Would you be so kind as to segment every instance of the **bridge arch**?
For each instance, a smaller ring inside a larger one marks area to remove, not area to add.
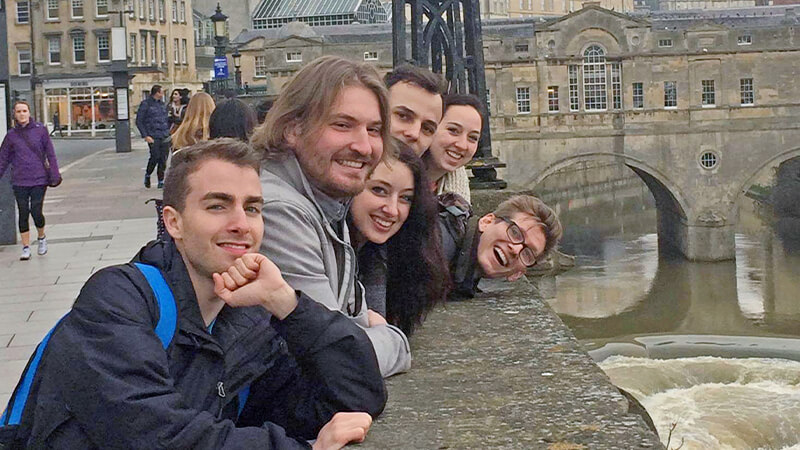
[[[750,172],[750,174],[739,187],[736,192],[737,192],[736,196],[734,199],[734,203],[736,203],[752,184],[757,175],[768,167],[777,166],[792,159],[800,157],[800,147],[799,147],[785,151],[773,156],[765,161],[758,167]]]

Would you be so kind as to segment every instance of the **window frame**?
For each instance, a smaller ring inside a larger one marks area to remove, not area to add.
[[[31,20],[31,7],[30,0],[16,0],[16,13],[15,18],[16,24],[30,24]],[[24,21],[21,20],[21,18],[24,14]],[[24,4],[24,9],[20,7]]]
[[[95,17],[100,18],[107,18],[108,16],[108,10],[109,6],[108,4],[108,0],[95,0]],[[105,8],[106,12],[103,14],[100,13],[101,2],[105,3]]]
[[[60,5],[58,0],[47,0],[45,17],[47,21],[55,21],[60,19]],[[55,16],[50,15],[52,11],[55,11]],[[56,8],[52,8],[54,2]]]
[[[678,99],[677,85],[677,81],[663,81],[664,93],[664,109],[677,109]],[[671,91],[673,95],[671,97],[667,94]],[[672,87],[668,92],[668,86]],[[669,103],[675,103],[673,104],[667,104]]]
[[[182,23],[186,23],[186,4],[185,0],[181,0],[179,3],[179,22]]]
[[[701,80],[701,106],[704,108],[713,108],[717,106],[716,103],[715,80],[711,79],[712,80]]]
[[[669,48],[673,47],[673,43],[674,43],[672,38],[663,38],[658,40],[658,47],[661,48]]]
[[[32,51],[29,47],[28,49],[17,49],[17,68],[19,76],[32,76],[33,66]],[[27,73],[24,73],[22,69],[23,64],[27,64]],[[27,59],[23,60],[22,55],[27,53]]]
[[[158,65],[158,58],[157,45],[158,41],[156,33],[150,33],[149,37],[150,49],[150,63],[153,67]]]
[[[285,57],[286,62],[289,63],[297,63],[302,62],[302,52],[300,51],[296,52],[292,51],[288,52],[286,52]],[[297,55],[296,57],[294,56]]]
[[[148,20],[154,23],[157,19],[156,7],[156,3],[155,0],[148,0]]]
[[[267,70],[266,55],[256,55],[254,58],[254,77],[259,78],[265,78],[267,75]]]
[[[644,109],[644,93],[643,82],[632,82],[632,108],[637,110]]]
[[[530,86],[517,86],[515,90],[515,94],[517,114],[531,114],[532,110],[531,99],[531,90]]]
[[[164,66],[168,65],[168,58],[167,37],[163,35],[161,35],[159,41],[160,39],[161,51],[161,60],[160,64]]]
[[[178,23],[178,1],[176,0],[172,0],[172,9],[171,14],[173,23]]]
[[[70,19],[83,19],[85,16],[85,4],[84,0],[70,0]],[[80,15],[75,15],[76,8],[80,8]],[[76,3],[80,5],[79,7],[76,7]]]
[[[748,78],[740,78],[740,106],[754,106],[754,98],[755,100],[754,91],[754,82],[752,77]],[[749,96],[749,102],[745,101],[747,96]],[[746,86],[747,83],[750,86]]]
[[[55,66],[61,65],[61,40],[60,36],[51,36],[47,38],[48,48],[48,65]],[[53,52],[52,43],[56,42],[58,47],[57,52]],[[57,55],[58,61],[53,62],[53,54]]]
[[[148,65],[147,41],[148,41],[147,37],[148,33],[140,31],[140,48],[139,46],[140,54],[140,65]]]
[[[548,111],[550,113],[556,113],[560,112],[559,97],[559,86],[547,86]]]
[[[379,60],[378,53],[377,51],[365,51],[364,54],[364,61],[377,61]]]
[[[612,62],[609,64],[611,75],[610,79],[611,87],[611,109],[615,110],[619,110],[623,109],[622,75],[622,64],[619,62]]]
[[[158,19],[161,23],[166,22],[166,0],[158,0]]]
[[[737,36],[737,45],[741,46],[752,45],[752,36],[750,33],[746,33]]]
[[[175,65],[180,64],[179,55],[180,49],[179,51],[180,42],[179,38],[173,38],[173,43],[174,47],[173,49],[174,63]]]
[[[607,68],[608,64],[605,49],[596,44],[592,44],[585,49],[583,53],[582,73],[583,99],[584,111],[589,112],[600,112],[608,110],[608,79]]]
[[[129,59],[129,63],[136,63],[138,56],[138,43],[137,45],[138,38],[138,33],[130,33],[129,38],[129,52],[130,50]]]
[[[71,36],[72,48],[73,64],[79,65],[78,64],[82,65],[86,64],[86,34],[75,34]],[[78,52],[82,52],[82,60],[77,60]],[[77,44],[80,41],[82,48],[79,49]]]
[[[181,64],[188,64],[188,47],[187,49],[188,44],[187,39],[183,38],[181,40]]]
[[[568,65],[569,101],[569,108],[570,112],[579,112],[580,108],[579,65]]]
[[[111,51],[110,46],[110,36],[106,34],[102,35],[96,35],[97,45],[97,51],[98,51],[97,55],[98,63],[105,63],[110,62],[111,58],[110,51]],[[106,47],[105,49],[107,53],[107,59],[101,59],[102,49],[100,44],[105,40]]]

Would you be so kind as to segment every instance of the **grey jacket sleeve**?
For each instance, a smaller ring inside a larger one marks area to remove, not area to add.
[[[315,227],[318,221],[301,208],[288,202],[269,201],[264,204],[262,212],[265,224],[264,233],[260,251],[278,266],[284,278],[290,286],[332,310],[339,311],[347,315],[364,329],[373,345],[379,364],[381,374],[385,377],[406,371],[410,368],[411,361],[410,348],[406,337],[402,331],[391,325],[369,327],[366,307],[362,307],[360,313],[353,317],[347,313],[347,303],[339,300],[338,289],[332,283],[328,273],[338,273],[338,268],[324,257],[323,246],[330,246],[329,241],[320,237],[324,231]],[[350,283],[355,280],[343,280]]]

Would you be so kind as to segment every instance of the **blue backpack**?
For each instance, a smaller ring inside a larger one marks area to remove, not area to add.
[[[31,390],[39,364],[52,334],[66,316],[66,314],[47,334],[37,347],[10,399],[8,405],[0,418],[0,450],[3,445],[27,440],[25,436],[17,436],[19,428],[27,402],[31,395]],[[173,295],[160,270],[154,266],[140,263],[133,264],[142,272],[154,293],[159,307],[159,319],[154,331],[162,342],[163,349],[167,350],[176,332],[177,320],[177,306]]]

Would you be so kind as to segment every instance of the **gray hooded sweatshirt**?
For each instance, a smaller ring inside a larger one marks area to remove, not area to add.
[[[337,310],[348,316],[364,329],[374,347],[382,375],[386,377],[406,371],[410,368],[411,356],[407,338],[401,330],[391,325],[369,326],[366,303],[363,297],[363,288],[356,285],[357,261],[356,254],[351,245],[345,218],[349,207],[349,199],[343,201],[331,198],[310,185],[293,153],[275,156],[262,164],[261,180],[265,201],[262,213],[265,222],[264,235],[260,252],[268,257],[278,266],[289,285],[332,310]]]

